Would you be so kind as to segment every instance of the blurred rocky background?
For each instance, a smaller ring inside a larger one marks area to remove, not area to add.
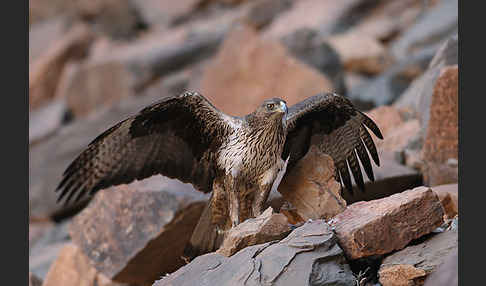
[[[102,286],[113,285],[329,285],[457,285],[458,165],[458,0],[181,0],[29,0],[29,285],[57,286],[64,285]],[[160,176],[100,191],[93,199],[68,207],[56,203],[55,189],[66,166],[101,132],[156,100],[185,91],[198,90],[226,113],[239,116],[250,112],[265,98],[281,97],[291,105],[318,92],[334,91],[345,96],[377,122],[385,139],[377,142],[382,167],[373,166],[376,182],[366,182],[366,192],[339,193],[339,185],[331,175],[334,167],[328,156],[311,151],[270,197],[268,211],[231,231],[220,250],[197,258],[187,265],[181,258],[182,249],[189,238],[208,197],[187,184]]]

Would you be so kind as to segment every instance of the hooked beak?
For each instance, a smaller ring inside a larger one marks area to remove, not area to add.
[[[280,102],[279,106],[278,111],[283,113],[287,113],[288,109],[285,102],[284,101],[280,101]]]

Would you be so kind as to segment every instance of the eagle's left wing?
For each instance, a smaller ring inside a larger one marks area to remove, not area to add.
[[[370,129],[378,138],[383,139],[381,132],[375,123],[367,116],[355,108],[347,98],[331,93],[314,95],[289,108],[288,114],[286,118],[288,133],[284,148],[283,158],[290,156],[287,172],[308,152],[310,145],[317,145],[320,151],[329,155],[333,158],[336,169],[335,177],[338,181],[343,182],[347,190],[352,193],[352,185],[348,165],[359,188],[364,192],[364,182],[358,160],[358,156],[369,179],[374,182],[373,170],[366,150],[368,150],[375,163],[379,166],[379,157],[373,141],[366,128]]]

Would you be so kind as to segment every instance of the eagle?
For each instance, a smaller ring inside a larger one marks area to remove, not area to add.
[[[66,169],[56,190],[59,194],[58,202],[65,199],[65,203],[93,195],[98,191],[113,185],[128,183],[158,174],[192,184],[199,191],[212,194],[182,255],[189,260],[201,254],[214,251],[220,246],[226,231],[247,219],[260,215],[277,175],[285,169],[287,174],[312,146],[331,156],[336,167],[335,178],[352,194],[351,172],[359,189],[364,191],[364,183],[359,160],[370,181],[374,179],[369,153],[375,164],[379,166],[379,156],[368,128],[379,138],[384,138],[375,122],[353,106],[347,98],[333,93],[321,93],[310,97],[288,108],[284,100],[277,98],[267,99],[251,113],[242,117],[228,115],[219,110],[199,92],[188,92],[164,98],[146,107],[136,114],[116,124],[94,139]]]

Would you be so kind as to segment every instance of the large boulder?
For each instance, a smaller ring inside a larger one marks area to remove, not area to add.
[[[457,162],[459,154],[458,149],[459,130],[458,105],[458,65],[449,67],[442,69],[437,79],[432,97],[430,109],[430,117],[427,128],[422,152],[422,156],[424,164],[422,169],[424,176],[424,183],[430,186],[453,183],[458,182],[458,166]]]
[[[355,285],[355,279],[332,230],[323,220],[316,220],[305,224],[293,231],[284,239],[278,242],[272,242],[248,247],[241,250],[229,258],[216,253],[199,256],[187,265],[155,282],[153,286],[179,285],[274,285]]]
[[[88,49],[94,38],[93,32],[86,25],[76,25],[69,30],[65,35],[49,47],[49,50],[36,60],[31,66],[29,72],[29,106],[30,110],[41,106],[54,97],[61,75],[66,64],[71,61],[84,57],[87,53]]]
[[[279,97],[287,101],[287,105],[292,105],[308,97],[324,91],[332,91],[333,87],[331,82],[317,71],[293,58],[279,42],[261,39],[254,29],[247,26],[238,26],[227,37],[213,62],[206,69],[201,82],[201,93],[207,97],[220,109],[232,115],[244,115],[254,111],[261,103],[265,99],[272,96]]]
[[[73,241],[90,260],[94,267],[110,279],[118,282],[135,283],[147,283],[151,282],[165,273],[174,271],[185,263],[181,257],[185,246],[188,241],[206,203],[208,196],[196,191],[190,184],[183,184],[176,180],[166,178],[159,175],[140,181],[136,181],[128,185],[120,185],[100,191],[85,209],[74,218],[70,228],[70,234]]]
[[[346,201],[340,196],[341,186],[334,178],[335,170],[334,162],[331,157],[321,152],[316,147],[311,147],[308,153],[296,164],[292,170],[287,173],[277,189],[282,195],[286,201],[290,203],[296,210],[298,216],[305,221],[309,219],[319,219],[321,218],[330,219],[342,211],[346,208]]]
[[[330,223],[334,228],[341,246],[349,259],[355,259],[389,253],[395,250],[403,249],[409,242],[431,232],[442,224],[444,212],[438,197],[430,188],[420,187],[380,199],[367,202],[359,202],[349,205],[346,210],[334,217]]]

